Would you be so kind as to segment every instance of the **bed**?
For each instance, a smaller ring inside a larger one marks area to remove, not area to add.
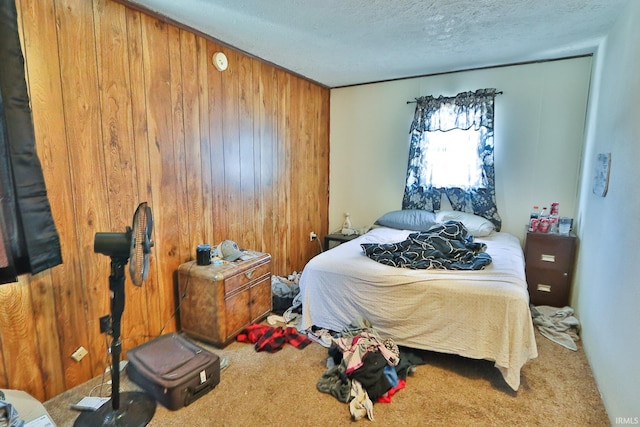
[[[361,243],[391,243],[403,241],[415,230],[378,226],[365,234],[315,256],[304,268],[300,278],[300,295],[302,303],[302,316],[300,330],[306,331],[313,326],[339,332],[359,317],[367,319],[381,336],[393,338],[397,345],[493,361],[508,385],[514,390],[519,389],[521,368],[530,360],[537,357],[537,351],[525,277],[523,252],[518,239],[509,233],[490,231],[472,239],[486,244],[486,251],[492,258],[492,263],[481,270],[441,270],[400,268],[382,264],[364,255]]]

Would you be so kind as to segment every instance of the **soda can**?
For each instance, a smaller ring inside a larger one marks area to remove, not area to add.
[[[536,232],[538,231],[539,219],[537,218],[531,218],[530,220],[529,231],[532,232]]]

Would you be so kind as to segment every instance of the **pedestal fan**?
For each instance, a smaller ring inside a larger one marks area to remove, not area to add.
[[[120,393],[119,388],[120,383],[121,327],[121,318],[124,310],[125,296],[125,266],[129,262],[129,273],[134,284],[140,287],[148,275],[149,257],[153,244],[151,237],[153,222],[151,208],[144,202],[139,204],[134,215],[132,228],[127,226],[125,232],[97,232],[94,239],[94,251],[111,257],[111,273],[109,277],[109,285],[111,293],[111,312],[110,321],[105,327],[101,318],[101,332],[107,332],[112,336],[111,351],[112,362],[111,367],[112,388],[110,404],[106,403],[94,412],[82,412],[73,426],[85,427],[106,426],[146,426],[155,413],[156,403],[151,396],[143,392],[128,392]]]

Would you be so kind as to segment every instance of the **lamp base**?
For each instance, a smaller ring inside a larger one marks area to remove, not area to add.
[[[74,427],[89,427],[106,426],[129,427],[142,427],[147,425],[154,415],[156,407],[156,400],[149,395],[143,392],[124,392],[120,394],[120,407],[117,411],[112,408],[112,401],[105,402],[97,411],[86,411],[81,413],[74,423]]]

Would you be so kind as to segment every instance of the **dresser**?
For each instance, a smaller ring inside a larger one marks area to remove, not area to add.
[[[569,304],[569,300],[577,242],[577,238],[572,235],[564,235],[529,232],[526,236],[525,247],[525,269],[531,303],[535,305],[547,305],[555,307],[563,307]]]
[[[230,343],[240,331],[250,324],[261,320],[268,315],[272,308],[271,277],[271,255],[264,253],[245,251],[252,259],[233,262],[225,262],[221,265],[197,265],[196,260],[181,264],[178,270],[180,329],[188,335],[222,348]]]

